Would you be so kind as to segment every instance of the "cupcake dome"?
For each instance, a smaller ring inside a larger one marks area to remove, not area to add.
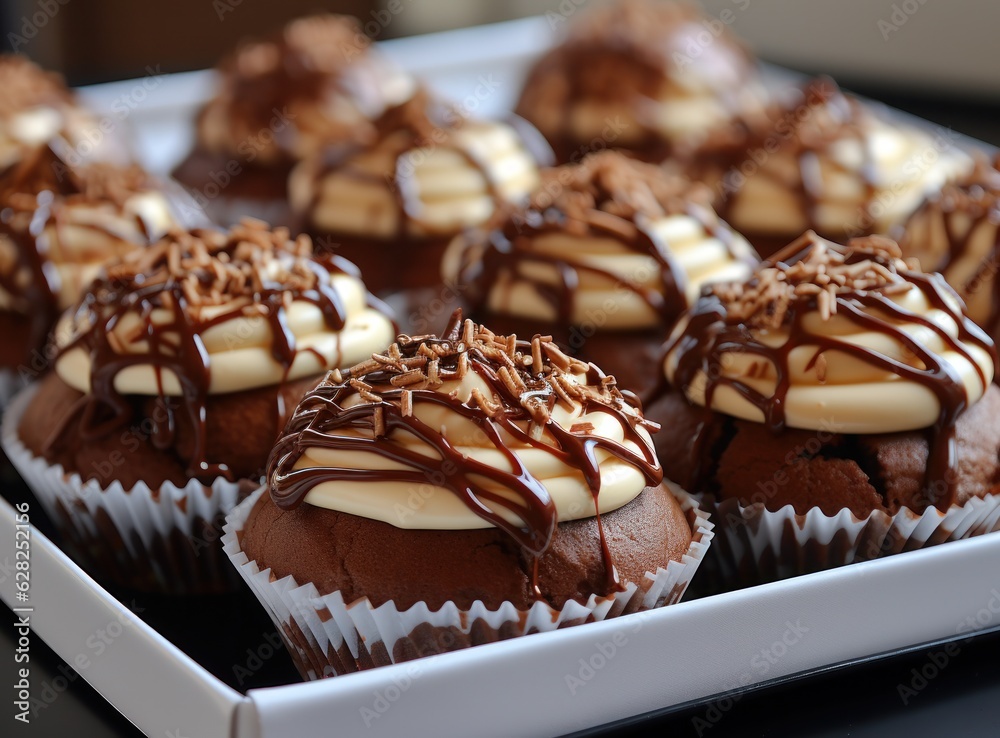
[[[332,148],[295,168],[290,181],[290,200],[305,230],[359,265],[374,290],[430,286],[438,283],[441,253],[451,238],[464,229],[484,223],[502,205],[522,201],[538,183],[537,167],[518,130],[509,124],[465,119],[457,111],[421,92],[407,102],[387,112],[377,123],[378,137],[365,146]]]
[[[402,337],[386,351],[343,373],[334,372],[301,402],[273,453],[268,468],[269,497],[260,499],[241,540],[245,553],[278,576],[313,581],[323,591],[341,591],[346,602],[365,596],[376,606],[390,600],[403,609],[423,600],[434,610],[448,600],[467,610],[477,599],[493,610],[506,601],[525,611],[539,598],[558,610],[568,601],[612,595],[681,557],[691,544],[692,530],[677,502],[665,487],[641,410],[594,366],[577,362],[537,336],[530,343],[496,335],[481,326],[455,320],[442,337]],[[347,529],[354,544],[345,547]]]
[[[759,113],[749,111],[731,123],[710,133],[689,162],[689,175],[713,187],[718,211],[731,225],[745,235],[763,256],[768,256],[808,229],[833,240],[886,232],[913,212],[927,193],[941,187],[947,179],[970,168],[973,161],[946,139],[885,121],[874,108],[842,93],[831,79],[817,78],[808,83],[794,99]]]
[[[370,141],[376,133],[372,123],[388,108],[410,97],[415,83],[374,49],[356,20],[346,16],[320,15],[294,20],[272,39],[244,43],[219,64],[219,91],[198,114],[195,148],[173,175],[203,197],[217,216],[228,217],[231,213],[223,207],[227,200],[242,199],[265,202],[285,200],[288,173],[295,163],[327,145]],[[220,193],[211,183],[232,167],[234,161],[240,168]]]
[[[636,390],[643,379],[630,369],[635,360],[612,347],[604,352],[598,332],[623,351],[626,337],[637,332],[650,333],[650,347],[658,348],[670,324],[697,298],[706,283],[747,279],[757,258],[750,246],[714,214],[708,190],[655,166],[634,161],[615,151],[588,155],[581,163],[543,171],[541,183],[525,206],[506,209],[502,219],[477,232],[457,238],[444,258],[445,281],[455,284],[476,315],[488,316],[491,323],[525,330],[529,325],[547,331],[573,353],[589,357],[613,373],[622,385]],[[657,368],[643,365],[654,376]]]
[[[997,273],[1000,264],[1000,161],[978,157],[974,172],[946,185],[938,192],[931,194],[908,220],[893,233],[898,236],[904,257],[916,259],[922,269],[941,273],[965,302],[969,316],[988,331],[995,341],[1000,333],[1000,299]]]
[[[713,38],[706,26],[711,21],[696,7],[686,3],[636,0],[608,4],[588,12],[570,25],[566,39],[540,59],[529,73],[516,112],[534,124],[554,147],[559,162],[576,161],[589,151],[610,147],[626,149],[649,161],[662,161],[678,143],[699,138],[705,129],[727,121],[745,106],[758,106],[764,98],[753,57],[723,25]],[[705,35],[712,40],[707,44],[700,40]]]
[[[394,325],[364,288],[353,266],[337,257],[316,256],[307,236],[291,241],[287,231],[248,221],[226,233],[201,230],[173,231],[152,246],[111,264],[58,326],[56,371],[42,384],[20,430],[29,447],[62,467],[106,484],[112,481],[184,484],[190,477],[209,483],[215,478],[258,480],[271,443],[284,423],[284,403],[292,403],[330,367],[351,365],[391,339]],[[104,444],[115,446],[121,433],[140,420],[149,420],[151,445],[129,456],[149,457],[105,475],[87,459],[107,454]]]
[[[36,374],[47,366],[41,354],[49,334],[62,311],[77,301],[104,263],[151,244],[177,222],[169,202],[160,185],[138,166],[121,167],[104,162],[72,167],[47,144],[28,153],[0,179],[0,320],[7,345],[1,362],[10,369],[24,365]]]
[[[876,237],[856,239],[841,247],[809,233],[763,264],[749,281],[712,287],[676,325],[666,347],[665,374],[676,393],[672,407],[682,421],[661,436],[659,447],[667,472],[698,489],[750,504],[759,492],[768,511],[791,504],[800,515],[816,506],[829,516],[846,507],[860,519],[877,510],[895,515],[902,507],[918,513],[932,507],[942,511],[997,492],[1000,426],[992,419],[1000,405],[1000,392],[992,385],[996,355],[992,341],[965,315],[959,298],[940,276],[909,270],[895,241]],[[680,395],[694,407],[687,411]],[[699,432],[685,436],[697,424]]]

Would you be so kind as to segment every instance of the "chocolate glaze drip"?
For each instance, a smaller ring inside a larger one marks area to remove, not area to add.
[[[467,296],[475,311],[483,309],[499,277],[507,272],[513,280],[529,283],[555,310],[558,324],[569,325],[574,322],[575,302],[582,274],[597,275],[638,295],[668,326],[687,306],[687,275],[672,256],[669,243],[663,243],[650,227],[653,221],[672,215],[687,215],[700,223],[706,232],[724,244],[733,260],[754,263],[749,247],[743,254],[734,247],[738,236],[711,211],[709,192],[703,188],[671,175],[657,167],[634,161],[617,152],[604,152],[588,156],[578,165],[569,165],[543,172],[541,185],[524,208],[508,208],[497,226],[484,234],[469,234],[458,273],[458,281],[469,288]],[[609,238],[619,242],[630,251],[652,257],[659,267],[660,289],[651,289],[636,281],[623,280],[610,270],[539,252],[531,246],[535,238],[560,233],[579,238]],[[556,285],[531,276],[530,264],[548,264],[560,275]],[[549,185],[558,189],[555,198]]]
[[[825,264],[827,254],[844,257],[841,263],[847,266],[869,262],[875,264],[883,277],[829,288],[812,283],[820,289],[779,288],[780,296],[764,303],[745,301],[748,290],[760,287],[761,272],[745,285],[728,292],[723,288],[708,290],[689,312],[687,324],[667,341],[665,353],[679,357],[671,383],[675,388],[688,388],[701,373],[706,378],[705,407],[710,407],[717,388],[727,386],[761,411],[766,428],[779,435],[785,426],[785,402],[790,385],[789,357],[793,349],[805,345],[817,348],[808,368],[812,368],[825,351],[836,351],[930,389],[940,404],[938,420],[928,429],[930,450],[924,492],[929,503],[944,511],[955,501],[955,422],[968,406],[968,397],[962,381],[950,364],[900,329],[899,324],[917,324],[934,333],[949,348],[975,365],[984,389],[990,383],[966,346],[975,345],[989,352],[996,363],[996,352],[991,340],[965,314],[951,306],[958,298],[939,276],[907,270],[894,241],[873,237],[853,240],[846,246],[838,246],[808,233],[762,265],[762,271],[776,267],[786,273],[797,265]],[[808,331],[803,324],[807,314],[835,312],[864,331],[883,333],[913,353],[914,364],[908,364],[869,348]],[[773,394],[763,394],[739,379],[711,370],[722,365],[724,354],[734,352],[756,355],[775,368],[777,384]],[[908,289],[919,289],[932,307],[951,316],[960,329],[955,337],[921,314],[903,308],[891,298]],[[790,332],[787,340],[780,346],[768,346],[754,336],[753,327],[780,327]],[[711,428],[705,427],[700,435],[712,438]],[[697,476],[703,481],[707,469],[703,466]]]
[[[286,307],[293,301],[305,301],[321,309],[326,325],[333,331],[343,329],[347,316],[341,297],[330,281],[335,273],[353,273],[353,266],[338,257],[314,257],[310,240],[303,235],[292,243],[286,229],[269,230],[264,223],[247,220],[227,233],[200,230],[172,232],[156,244],[108,267],[106,276],[96,281],[73,315],[74,338],[62,349],[62,354],[79,347],[87,352],[91,362],[91,392],[81,400],[82,432],[88,437],[99,438],[130,422],[132,404],[114,388],[117,375],[130,366],[153,366],[160,384],[158,398],[160,409],[151,438],[158,449],[170,448],[176,437],[175,401],[163,392],[162,376],[170,371],[181,384],[180,406],[194,430],[194,448],[188,460],[187,474],[209,483],[218,476],[231,477],[228,469],[206,457],[205,431],[211,372],[210,357],[200,337],[210,328],[240,317],[261,317],[267,321],[272,334],[271,355],[288,373],[299,350],[287,322]],[[146,342],[146,351],[131,353],[121,351],[113,329],[129,314],[142,318],[133,340]],[[201,316],[203,307],[224,308],[211,318]]]
[[[506,532],[535,557],[534,585],[537,597],[537,560],[546,550],[558,523],[557,511],[544,485],[533,476],[504,438],[547,452],[581,472],[595,499],[595,513],[602,480],[596,453],[599,448],[641,470],[650,486],[662,483],[662,471],[651,447],[637,429],[646,422],[634,401],[617,390],[613,380],[595,367],[567,357],[547,337],[535,336],[530,343],[498,335],[461,318],[458,310],[441,336],[400,337],[385,353],[343,372],[333,372],[298,405],[269,460],[268,471],[272,500],[284,510],[297,507],[313,487],[328,481],[403,482],[422,484],[437,478],[475,514]],[[463,455],[443,433],[417,419],[412,409],[421,404],[439,405],[474,423],[510,464],[510,472]],[[610,439],[590,434],[590,428],[564,428],[550,416],[556,404],[581,403],[585,412],[605,412],[621,424],[625,441],[637,444],[640,453]],[[333,467],[294,467],[309,447],[372,453],[408,467],[400,470],[374,470]],[[488,397],[475,392],[467,402],[438,388],[444,382],[461,379],[467,371],[475,373],[491,389]],[[394,432],[411,433],[436,451],[439,458],[411,451],[391,439]],[[610,591],[620,587],[602,527],[601,543]],[[477,479],[484,478],[501,485],[506,494],[497,494]],[[587,386],[569,383],[567,376],[584,373]],[[347,399],[360,395],[362,402],[345,408]],[[521,524],[510,523],[501,513],[512,513]]]
[[[538,126],[554,148],[560,162],[576,161],[599,144],[627,148],[646,161],[661,162],[672,153],[673,145],[653,123],[644,123],[649,117],[645,110],[652,101],[690,96],[690,91],[673,79],[675,74],[684,73],[683,63],[698,64],[698,56],[691,55],[692,44],[700,48],[696,35],[704,32],[705,14],[689,3],[634,1],[614,3],[588,12],[570,26],[567,40],[544,55],[530,71],[515,112]],[[732,34],[727,32],[711,42],[722,50],[701,49],[702,53],[729,59],[736,65],[729,74],[706,71],[700,80],[713,85],[714,97],[734,116],[745,104],[746,86],[758,75],[752,53]],[[576,104],[591,101],[602,106],[624,106],[632,112],[630,123],[642,129],[635,141],[582,141],[573,132],[572,113]]]
[[[685,158],[693,176],[700,180],[720,179],[715,206],[723,218],[729,222],[743,185],[750,179],[760,177],[768,179],[774,187],[794,195],[809,229],[828,237],[842,235],[826,232],[819,222],[819,209],[827,195],[821,175],[821,162],[840,169],[844,174],[859,178],[863,193],[856,223],[845,223],[844,231],[856,235],[867,235],[875,224],[872,208],[878,191],[876,161],[867,139],[867,130],[871,122],[871,115],[858,100],[844,95],[832,79],[819,76],[804,85],[797,105],[793,107],[776,105],[762,111],[748,110],[736,115],[730,124],[710,133],[709,138],[694,151],[685,152]],[[857,141],[864,158],[859,170],[845,168],[832,157],[831,148],[851,140]],[[750,155],[758,151],[765,152],[767,157],[787,152],[798,165],[794,175],[758,164]],[[753,166],[752,172],[746,175],[741,170],[744,164]]]
[[[996,279],[1000,264],[1000,153],[992,161],[984,157],[977,157],[975,169],[966,177],[947,185],[928,199],[910,218],[903,227],[900,244],[904,254],[916,256],[928,272],[941,272],[962,295],[974,295],[988,285],[992,292],[989,315],[980,318],[984,327],[995,333],[1000,326],[1000,280]],[[969,250],[982,231],[992,229],[993,243],[972,274],[962,284],[952,283],[953,275],[949,274],[953,266],[969,258]],[[942,225],[947,247],[945,253],[937,254],[933,243],[918,241],[918,232],[913,229],[916,224],[923,224],[927,230],[923,238],[927,241],[933,240],[932,223]],[[924,263],[936,256],[938,260]]]
[[[61,311],[60,301],[61,279],[52,258],[58,259],[61,236],[69,207],[113,205],[121,216],[126,202],[131,196],[154,190],[155,184],[139,166],[120,167],[104,163],[94,163],[84,167],[71,167],[56,151],[53,144],[37,147],[0,177],[0,236],[5,236],[13,247],[13,262],[5,269],[0,269],[0,288],[12,296],[30,325],[30,350],[42,351]],[[148,245],[150,239],[158,235],[139,215],[135,215],[135,224],[143,238],[138,244],[99,222],[74,222],[72,227],[97,233],[108,246],[107,259],[130,248]],[[51,228],[55,232],[55,244],[51,238]]]
[[[433,98],[427,90],[421,88],[409,100],[386,111],[375,123],[376,139],[373,143],[330,146],[324,152],[312,176],[314,182],[319,183],[332,174],[341,174],[359,183],[388,186],[395,197],[398,227],[394,235],[383,240],[399,244],[414,242],[416,248],[427,236],[414,235],[415,230],[434,235],[439,228],[422,219],[422,202],[409,157],[416,149],[444,147],[461,155],[472,169],[483,175],[488,193],[498,209],[507,204],[493,170],[473,152],[456,139],[454,134],[470,122],[457,110]],[[352,160],[356,155],[382,148],[394,162],[392,174],[387,177],[381,173],[368,172],[353,165]],[[315,234],[325,230],[314,222],[312,216],[318,206],[322,194],[318,185],[304,214],[305,230]],[[545,162],[551,159],[547,151],[531,151],[537,160]],[[516,124],[527,127],[523,120]],[[441,235],[451,236],[451,230]]]

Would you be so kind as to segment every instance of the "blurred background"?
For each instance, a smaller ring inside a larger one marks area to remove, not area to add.
[[[1000,3],[990,0],[700,0],[710,17],[735,29],[762,58],[804,71],[830,73],[846,86],[947,124],[957,114],[967,133],[993,138],[1000,106],[1000,46],[995,39],[1000,23]],[[0,0],[0,29],[6,50],[21,51],[47,67],[61,71],[73,86],[140,76],[150,64],[166,73],[210,67],[241,38],[268,34],[292,17],[324,10],[352,14],[364,21],[366,34],[379,40],[535,15],[547,15],[556,34],[579,12],[602,0],[258,0],[170,0],[166,2],[136,2],[132,0]]]

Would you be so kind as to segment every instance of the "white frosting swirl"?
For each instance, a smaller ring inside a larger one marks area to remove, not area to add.
[[[492,524],[475,514],[451,491],[429,477],[427,483],[418,485],[388,481],[325,481],[311,489],[304,500],[310,504],[385,522],[403,528],[448,530],[489,528]],[[532,476],[541,482],[552,498],[560,522],[595,515],[595,500],[580,470],[561,461],[549,451],[532,447],[505,435],[507,446],[523,463]],[[464,456],[509,472],[515,472],[506,457],[497,450],[477,424],[446,408],[428,403],[414,403],[413,415],[446,437]],[[597,498],[596,509],[603,513],[622,507],[636,497],[647,486],[643,474],[636,466],[620,460],[602,448],[595,451],[600,465],[601,488]],[[382,470],[408,468],[374,453],[308,448],[294,468],[323,467]],[[601,411],[585,412],[578,403],[571,408],[556,406],[552,419],[565,428],[588,423],[594,427],[590,434],[622,443],[637,453],[642,453],[638,446],[624,438],[621,424]],[[461,380],[446,382],[435,390],[468,402],[474,388],[489,396],[491,388],[477,375],[469,371]],[[429,455],[436,453],[431,447],[411,434],[397,431],[387,439],[404,450]],[[345,409],[362,402],[360,395],[353,395],[344,404]],[[497,509],[510,522],[520,522],[509,510]],[[504,487],[483,480],[485,487],[503,493]],[[571,380],[585,385],[586,377],[576,374]],[[641,436],[651,445],[648,433],[640,427]],[[542,440],[553,445],[552,436],[548,433]],[[350,434],[348,429],[340,429],[337,434]]]
[[[513,128],[503,123],[469,121],[454,129],[437,128],[431,144],[412,147],[413,133],[407,130],[397,130],[327,172],[320,159],[304,162],[293,171],[289,185],[292,208],[305,215],[316,229],[384,240],[402,234],[413,237],[455,234],[465,228],[480,225],[493,215],[498,201],[520,202],[539,182],[536,164]],[[400,205],[401,196],[407,205],[405,211]]]
[[[66,309],[78,301],[83,291],[98,275],[104,263],[157,240],[176,222],[167,198],[158,191],[152,190],[133,194],[120,206],[110,201],[91,202],[81,198],[58,200],[51,206],[52,214],[43,230],[46,247],[44,258],[55,270],[59,289],[58,302],[60,309]],[[5,264],[12,268],[17,264],[16,245],[5,235],[0,233],[0,270]],[[0,287],[0,309],[25,312],[33,308]],[[14,227],[26,231],[35,211],[25,211],[14,216]]]
[[[728,170],[710,168],[699,176],[720,195],[724,217],[740,232],[792,238],[810,228],[834,238],[873,233],[885,233],[915,210],[925,195],[940,188],[947,180],[972,168],[972,159],[954,145],[946,131],[934,136],[910,126],[891,124],[855,100],[842,95],[830,81],[812,81],[798,107],[774,111],[770,119],[751,122],[751,128],[760,128],[746,143],[745,158],[727,162]]]
[[[600,314],[602,329],[644,329],[662,324],[664,318],[640,295],[640,291],[664,292],[663,269],[677,268],[676,280],[683,286],[683,299],[689,304],[695,300],[705,284],[724,281],[738,281],[749,277],[755,257],[748,243],[738,234],[727,232],[728,244],[705,227],[705,219],[686,214],[672,214],[646,224],[645,229],[668,260],[666,267],[656,256],[642,252],[614,237],[583,236],[567,233],[552,233],[535,236],[523,247],[527,253],[517,265],[517,270],[505,269],[494,276],[485,303],[486,309],[495,314],[506,314],[550,323],[559,319],[557,307],[539,291],[539,285],[559,287],[562,281],[559,269],[550,263],[531,259],[531,254],[556,259],[576,270],[576,285],[572,289],[571,324],[584,326]],[[466,240],[459,235],[445,256],[442,270],[450,283],[460,279],[462,257],[468,258]]]
[[[843,433],[889,433],[931,427],[942,413],[938,396],[926,385],[889,368],[882,368],[851,353],[849,347],[862,347],[903,366],[922,368],[922,360],[893,331],[908,337],[953,372],[965,389],[969,405],[979,400],[995,373],[988,343],[961,338],[962,303],[937,276],[937,293],[943,296],[947,308],[936,306],[926,291],[915,284],[887,297],[906,312],[895,318],[878,308],[861,308],[863,312],[888,321],[893,333],[866,328],[847,316],[845,309],[826,318],[819,309],[804,315],[797,331],[786,325],[761,327],[752,323],[741,324],[747,340],[775,350],[787,350],[787,391],[781,404],[786,424],[793,428]],[[707,386],[713,385],[711,408],[734,417],[764,423],[764,413],[734,383],[771,398],[779,391],[777,363],[747,347],[746,341],[733,341],[708,368],[703,364],[681,390],[694,403],[705,406]],[[676,386],[679,369],[688,352],[706,350],[716,339],[692,329],[697,308],[679,321],[672,333],[664,365],[667,379]],[[819,346],[818,339],[832,339],[846,347],[845,351]],[[907,312],[932,323],[939,330],[934,330],[907,316]],[[957,341],[963,350],[957,352],[943,336]]]
[[[346,322],[341,330],[330,330],[318,306],[302,300],[293,301],[286,307],[287,325],[294,337],[298,351],[288,372],[271,354],[273,335],[266,317],[236,315],[199,333],[211,372],[209,394],[220,394],[247,390],[318,375],[334,367],[352,365],[392,341],[394,332],[392,321],[382,313],[367,306],[367,292],[359,279],[345,274],[334,274],[331,281],[346,308]],[[116,375],[114,387],[119,394],[180,396],[183,391],[177,377],[169,370],[158,371],[152,364],[137,364],[125,368]],[[78,346],[63,353],[57,361],[55,369],[64,382],[84,393],[90,393],[91,358],[86,350]],[[129,311],[116,325],[113,332],[123,353],[141,354],[149,352],[149,344],[141,339],[143,322],[138,314]],[[202,308],[195,322],[209,322],[219,315],[231,313],[249,304],[249,298],[238,302]],[[76,333],[72,327],[72,315],[67,313],[56,330],[59,348],[68,347]],[[168,310],[153,312],[149,319],[155,325],[169,324],[173,317]]]

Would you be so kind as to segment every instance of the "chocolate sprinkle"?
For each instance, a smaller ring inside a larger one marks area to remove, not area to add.
[[[462,317],[458,310],[440,336],[401,336],[386,352],[343,372],[333,372],[299,404],[271,456],[267,467],[272,498],[278,507],[289,510],[301,504],[310,490],[327,481],[369,481],[424,483],[430,478],[438,479],[475,514],[506,532],[537,558],[545,552],[557,526],[557,512],[548,492],[507,444],[506,438],[545,451],[582,473],[597,503],[602,481],[596,453],[598,448],[640,469],[650,486],[662,483],[662,471],[651,447],[638,427],[657,427],[644,419],[636,399],[619,391],[614,380],[595,367],[567,356],[545,336],[536,335],[530,342],[496,334]],[[441,431],[424,424],[413,412],[422,404],[442,406],[477,425],[495,449],[503,453],[513,472],[464,456]],[[372,453],[407,467],[398,471],[329,467],[294,468],[309,447]],[[551,414],[557,404],[582,405],[584,412],[605,412],[621,424],[625,440],[637,444],[638,452],[621,443],[593,434],[587,423],[564,429]],[[490,392],[473,391],[467,402],[437,389],[442,383],[461,379],[468,372],[473,372],[488,386]],[[411,451],[391,440],[394,433],[410,433],[437,451],[437,457]],[[602,544],[609,577],[616,576],[602,530]],[[479,480],[484,478],[503,487],[503,495],[491,490]],[[497,510],[512,513],[522,524],[512,524]],[[585,375],[586,384],[570,381],[570,374]],[[359,394],[363,402],[346,407],[347,400]],[[345,436],[342,431],[359,431],[367,432]]]
[[[776,435],[785,428],[785,403],[790,384],[789,356],[797,346],[815,346],[817,359],[826,351],[836,351],[931,390],[940,404],[939,418],[931,428],[925,495],[942,511],[955,501],[954,468],[957,461],[955,422],[970,404],[965,386],[953,367],[941,356],[912,338],[900,325],[918,325],[933,333],[947,348],[968,360],[976,369],[984,390],[990,382],[966,346],[975,345],[989,353],[995,365],[997,354],[991,339],[962,312],[960,299],[939,275],[912,270],[901,260],[899,247],[889,239],[877,237],[855,238],[843,247],[809,232],[764,263],[747,283],[710,287],[689,312],[686,324],[667,341],[665,353],[678,355],[672,385],[679,388],[689,387],[700,374],[706,377],[705,406],[710,407],[717,388],[727,386],[760,410],[766,427]],[[825,320],[835,313],[864,331],[883,333],[905,348],[915,358],[911,365],[870,348],[806,330],[803,320],[818,311]],[[776,389],[770,394],[761,393],[749,384],[712,369],[722,366],[725,354],[734,351],[759,357],[777,373]],[[909,289],[919,289],[929,305],[949,316],[959,328],[956,337],[935,322],[898,304],[892,298]],[[770,346],[754,336],[755,329],[765,333],[779,328],[790,331],[788,339],[779,346]],[[943,482],[944,492],[933,489]],[[819,369],[825,378],[825,366]]]

